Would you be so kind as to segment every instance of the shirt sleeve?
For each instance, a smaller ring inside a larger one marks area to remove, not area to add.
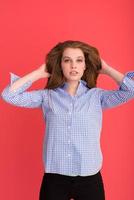
[[[130,100],[134,98],[134,81],[133,79],[134,75],[134,71],[130,71],[132,72],[127,72],[124,76],[122,82],[119,84],[119,88],[116,90],[108,90],[100,89],[100,97],[102,109],[105,109],[114,107],[129,101]]]
[[[44,98],[47,98],[47,92],[46,94],[47,88],[46,90],[41,89],[39,90],[25,91],[32,85],[32,81],[30,80],[28,81],[20,87],[15,90],[9,91],[10,87],[14,82],[20,78],[19,76],[11,72],[10,73],[10,82],[3,90],[1,94],[2,99],[6,101],[6,102],[16,106],[30,108],[36,108],[41,107],[42,103]]]

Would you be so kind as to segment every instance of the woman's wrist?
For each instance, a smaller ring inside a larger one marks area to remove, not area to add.
[[[43,78],[43,74],[42,74],[41,70],[37,69],[35,71],[35,79],[37,80]]]

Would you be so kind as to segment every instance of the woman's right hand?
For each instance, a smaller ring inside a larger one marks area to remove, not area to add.
[[[44,62],[37,70],[39,71],[42,78],[47,78],[51,76],[51,74],[47,72],[46,64]]]

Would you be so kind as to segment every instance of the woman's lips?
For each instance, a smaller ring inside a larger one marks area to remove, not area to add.
[[[76,71],[71,71],[70,74],[73,75],[77,75],[79,73]]]

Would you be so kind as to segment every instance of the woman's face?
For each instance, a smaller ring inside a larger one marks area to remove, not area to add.
[[[68,82],[71,81],[79,81],[83,75],[84,71],[86,67],[85,64],[85,59],[83,51],[79,48],[66,48],[63,53],[61,61],[61,66],[63,73],[64,76]]]

